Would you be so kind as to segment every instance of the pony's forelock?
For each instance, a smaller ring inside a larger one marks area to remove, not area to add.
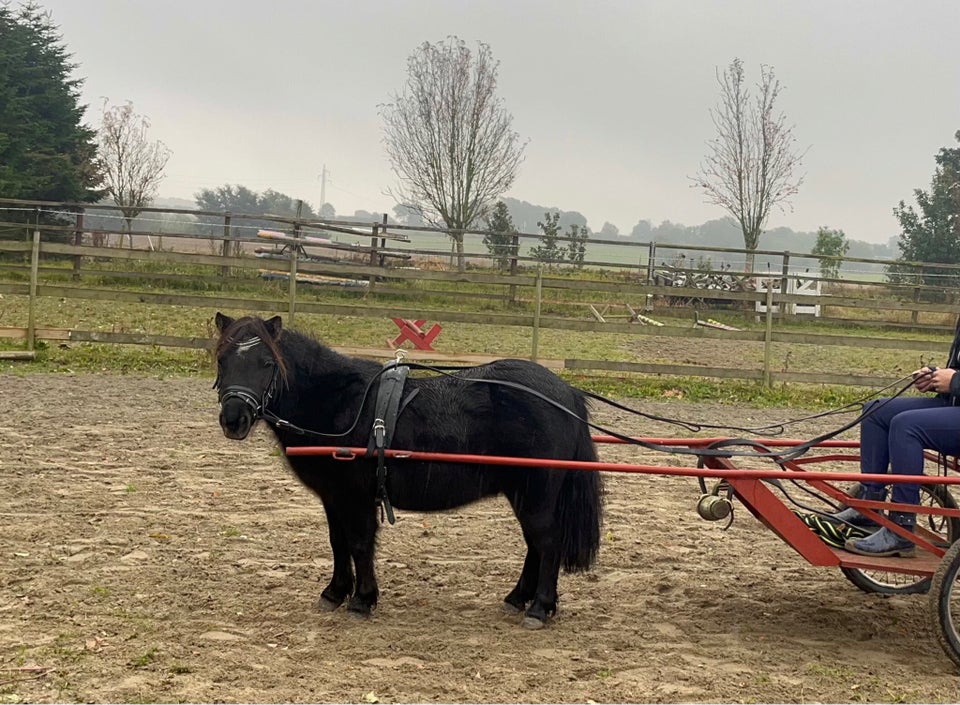
[[[222,331],[214,351],[215,357],[218,359],[230,349],[242,341],[256,336],[265,344],[270,351],[277,365],[282,381],[287,382],[287,366],[285,358],[279,345],[279,337],[283,335],[282,328],[276,336],[268,329],[265,321],[261,318],[253,316],[246,316],[235,320]]]

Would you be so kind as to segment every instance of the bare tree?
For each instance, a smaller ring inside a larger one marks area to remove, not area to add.
[[[459,38],[449,37],[445,43],[424,43],[408,58],[408,78],[403,90],[380,108],[384,124],[384,141],[391,166],[399,181],[393,196],[400,203],[418,210],[427,223],[446,228],[456,247],[459,270],[464,270],[463,230],[479,224],[489,211],[496,199],[512,185],[526,148],[512,128],[512,117],[496,94],[498,63],[493,58],[489,46],[481,42],[474,54]]]
[[[708,142],[710,151],[694,180],[694,186],[701,189],[709,202],[723,207],[736,219],[742,230],[747,257],[746,271],[753,272],[754,257],[765,223],[773,206],[787,207],[789,198],[797,193],[803,179],[794,175],[802,160],[803,153],[796,152],[792,126],[787,126],[785,115],[775,113],[775,104],[782,88],[771,67],[762,65],[757,98],[753,101],[744,80],[744,71],[741,59],[734,59],[727,69],[717,77],[721,90],[720,104],[710,113],[718,135]]]
[[[105,191],[122,212],[130,247],[132,247],[132,222],[153,199],[171,153],[161,141],[149,141],[147,137],[148,120],[135,112],[131,103],[110,107],[104,100],[99,137],[99,157],[104,177]]]

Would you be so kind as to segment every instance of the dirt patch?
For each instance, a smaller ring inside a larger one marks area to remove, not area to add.
[[[688,478],[608,474],[608,505],[599,564],[588,574],[560,576],[560,613],[545,631],[527,632],[499,606],[520,571],[522,539],[505,502],[497,500],[435,515],[400,512],[396,525],[381,530],[378,560],[382,602],[372,620],[316,611],[315,603],[332,567],[321,504],[286,471],[268,434],[260,430],[243,444],[225,440],[216,423],[216,400],[207,380],[96,376],[0,376],[0,657],[2,701],[451,702],[724,702],[959,701],[957,672],[926,628],[927,598],[866,596],[836,571],[811,567],[743,511],[729,531],[696,517],[697,482]],[[642,403],[644,411],[746,425],[798,415],[724,406]],[[620,430],[647,435],[686,435],[675,428],[601,411],[596,418]],[[689,466],[682,458],[632,449],[604,449],[604,459]],[[809,437],[830,427],[830,421],[793,428],[792,436]]]

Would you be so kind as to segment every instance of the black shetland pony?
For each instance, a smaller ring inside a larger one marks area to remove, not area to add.
[[[282,329],[280,317],[234,319],[218,313],[215,320],[220,333],[216,348],[221,427],[228,438],[243,440],[259,418],[268,423],[285,450],[294,446],[317,445],[368,447],[377,409],[375,405],[384,367],[375,362],[343,356],[301,333]],[[597,458],[587,425],[562,409],[587,419],[585,396],[540,365],[522,360],[501,360],[485,365],[460,369],[449,375],[406,378],[390,447],[403,450],[593,461]],[[581,571],[593,565],[600,541],[602,486],[600,473],[593,471],[508,467],[469,463],[445,463],[392,459],[387,461],[386,496],[395,508],[417,511],[446,510],[500,493],[506,495],[521,526],[528,549],[518,582],[505,598],[506,608],[525,612],[524,627],[539,629],[556,610],[558,570]],[[320,595],[320,608],[333,611],[349,597],[348,610],[368,615],[378,602],[378,587],[373,566],[379,510],[377,458],[372,455],[347,462],[320,456],[286,456],[298,478],[320,497],[326,512],[334,563],[332,579]]]

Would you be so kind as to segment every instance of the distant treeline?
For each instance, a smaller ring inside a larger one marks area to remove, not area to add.
[[[555,207],[538,205],[512,198],[502,198],[519,233],[539,234],[538,222],[543,221],[546,213],[559,213],[559,225],[564,232],[572,225],[588,229],[591,238],[633,242],[733,248],[743,248],[743,239],[739,228],[731,218],[721,218],[690,226],[668,221],[655,225],[647,220],[640,220],[629,233],[620,233],[616,227],[606,222],[598,232],[589,228],[586,217],[578,211],[566,211]],[[152,232],[207,232],[222,227],[222,220],[214,218],[202,219],[187,214],[145,213],[134,221],[133,230]],[[797,232],[781,226],[764,233],[760,242],[760,249],[792,252],[798,254],[811,252],[817,240],[816,232]],[[886,244],[876,244],[858,240],[849,240],[848,257],[896,260],[899,256],[896,237],[891,237]],[[382,221],[383,213],[360,210],[349,215],[336,212],[332,204],[328,203],[320,210],[325,219],[370,223]],[[245,205],[251,207],[256,203],[197,203],[182,199],[166,199],[160,198],[152,206],[185,209],[226,205],[234,212],[258,212],[240,208]],[[84,228],[111,230],[120,229],[120,212],[88,211]],[[270,197],[270,214],[292,217],[296,214],[296,201],[276,192],[269,191],[252,196]],[[245,238],[255,238],[257,227],[272,227],[269,222],[234,218],[235,234]],[[424,223],[416,214],[396,206],[388,216],[388,223],[416,226]],[[669,263],[678,252],[665,249],[658,253],[657,261]],[[306,203],[301,213],[304,218],[316,218],[316,212]],[[756,264],[765,267],[762,257]],[[879,270],[878,265],[866,268]],[[17,237],[11,232],[7,237]]]
[[[613,239],[624,238],[630,241],[736,248],[743,248],[742,233],[734,221],[728,217],[708,221],[700,225],[685,225],[668,221],[655,225],[647,220],[639,220],[629,233],[622,233],[610,223],[604,223],[600,229],[590,228],[586,217],[578,211],[568,211],[552,206],[545,206],[507,197],[502,199],[509,211],[518,232],[535,234],[539,232],[538,222],[543,221],[547,212],[560,214],[559,225],[564,232],[573,224],[587,229],[594,238]],[[760,249],[808,253],[812,251],[817,239],[817,232],[797,232],[781,226],[764,233],[760,241]],[[900,256],[894,235],[884,245],[849,239],[848,256],[869,259],[895,259]],[[320,211],[324,218],[369,223],[382,220],[381,212],[360,210],[349,214],[337,212],[332,204],[326,203]],[[414,226],[424,224],[418,215],[398,206],[388,216],[388,222]],[[172,199],[168,201],[161,199],[155,205],[183,208],[188,201]],[[292,205],[290,213],[279,213],[281,203],[272,203],[272,213],[292,216]],[[308,204],[305,212],[313,213]],[[823,223],[830,228],[836,224]]]

